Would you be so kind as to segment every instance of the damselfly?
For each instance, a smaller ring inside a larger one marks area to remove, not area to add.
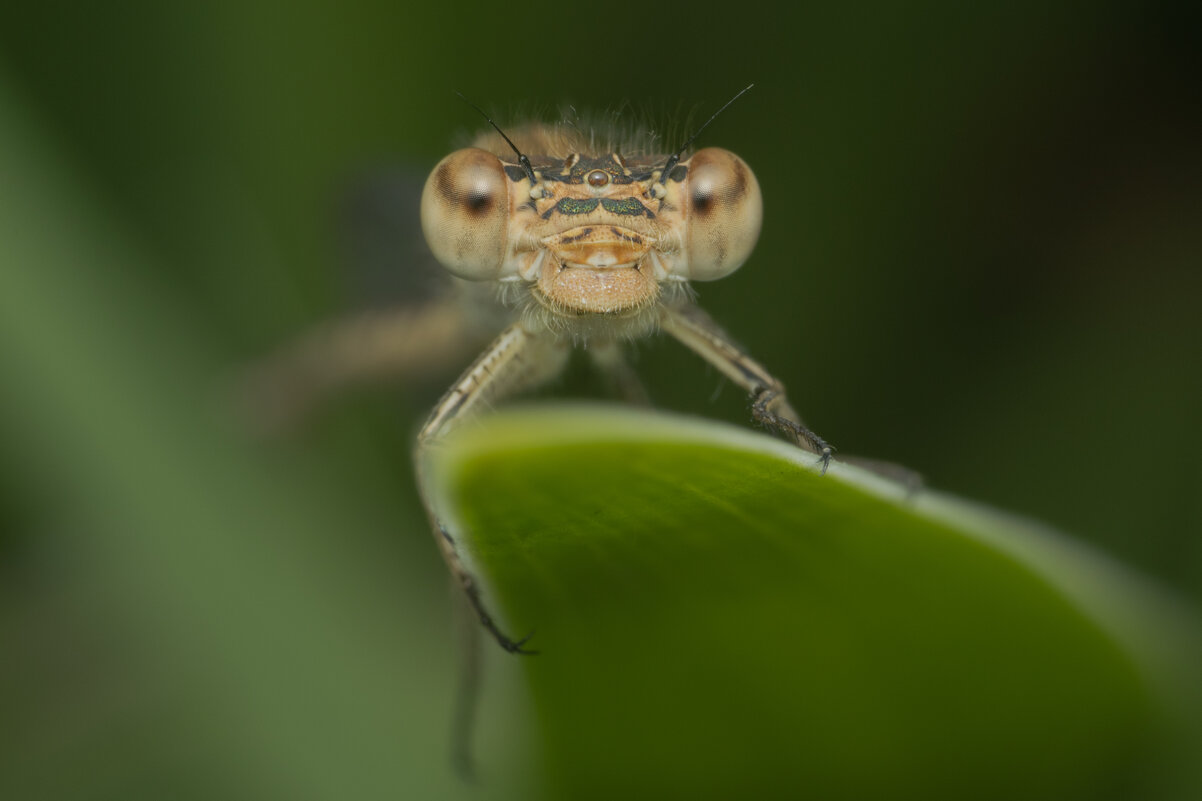
[[[423,453],[472,413],[559,375],[573,350],[581,350],[631,401],[644,398],[640,383],[622,355],[626,342],[661,331],[679,341],[748,393],[753,417],[766,427],[818,456],[824,471],[833,449],[805,426],[787,400],[782,383],[732,341],[692,300],[689,282],[717,280],[737,270],[750,257],[761,229],[762,203],[758,181],[746,162],[727,150],[710,146],[690,153],[692,143],[729,102],[671,154],[656,154],[633,132],[586,130],[575,124],[523,125],[504,133],[495,123],[469,147],[451,153],[434,168],[424,186],[420,207],[421,226],[430,250],[453,279],[458,291],[421,308],[361,317],[335,324],[303,342],[262,371],[256,384],[268,389],[277,415],[293,414],[330,389],[371,375],[412,372],[455,357],[480,329],[495,325],[500,332],[443,396],[418,434],[415,451],[421,493],[441,552],[484,628],[508,652],[530,653],[522,640],[501,632],[461,554],[457,537],[434,512],[423,468]]]

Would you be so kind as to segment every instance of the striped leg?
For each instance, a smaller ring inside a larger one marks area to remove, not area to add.
[[[505,330],[462,375],[440,401],[419,433],[414,457],[420,492],[436,539],[449,569],[462,588],[481,624],[506,651],[513,653],[534,653],[523,648],[524,640],[513,640],[501,631],[484,604],[478,582],[464,563],[457,541],[435,510],[426,472],[425,455],[444,436],[466,417],[481,407],[487,407],[494,401],[537,385],[557,375],[566,363],[569,347],[548,337],[531,334],[518,322]]]
[[[696,305],[677,309],[666,309],[660,327],[711,364],[751,396],[753,417],[770,430],[789,439],[799,446],[818,455],[824,474],[829,464],[833,449],[820,437],[805,426],[796,412],[788,402],[783,384],[730,340],[728,336],[702,311]]]

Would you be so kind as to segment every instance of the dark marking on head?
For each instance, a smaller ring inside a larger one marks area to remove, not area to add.
[[[556,209],[560,212],[564,214],[574,215],[590,213],[596,209],[598,204],[598,200],[594,198],[581,199],[577,198],[562,198],[556,205]]]
[[[638,180],[646,180],[650,174],[638,176],[629,173],[624,161],[619,161],[613,153],[595,158],[575,154],[565,160],[560,170],[548,169],[542,176],[543,180],[571,184],[592,183],[589,179],[594,171],[606,174],[610,183],[621,185],[630,184]]]
[[[593,231],[593,227],[588,227],[581,230],[579,234],[568,237],[564,237],[559,240],[560,244],[568,244],[576,242],[589,236]]]
[[[548,218],[555,212],[570,215],[586,214],[595,210],[599,203],[599,199],[595,198],[580,199],[578,198],[562,198],[557,204],[542,215],[544,219]]]
[[[688,168],[686,165],[677,165],[671,172],[667,179],[677,182],[683,182],[687,176]]]
[[[503,169],[508,179],[513,182],[519,182],[526,179],[526,175],[524,170],[521,166],[515,165],[504,165]]]
[[[600,201],[602,207],[610,213],[627,216],[643,216],[641,215],[653,216],[651,212],[636,198],[632,197],[624,198],[602,198]]]
[[[642,237],[630,231],[611,226],[609,230],[616,237],[620,239],[636,245],[641,245],[645,242]]]

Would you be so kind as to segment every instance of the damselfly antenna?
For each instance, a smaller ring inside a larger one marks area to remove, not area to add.
[[[518,158],[519,163],[522,167],[530,181],[532,185],[537,184],[532,165],[528,157],[522,153],[503,131],[481,108],[469,100],[461,93],[456,90],[456,94],[468,105],[474,109],[483,116],[486,120],[502,137],[514,151]]]
[[[740,97],[752,88],[755,84],[750,84],[735,95],[719,109],[702,125],[694,133],[676,153],[670,156],[659,178],[659,183],[664,184],[683,153],[687,150],[703,131],[724,111]]]

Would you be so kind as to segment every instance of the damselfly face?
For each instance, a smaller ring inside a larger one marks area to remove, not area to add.
[[[502,138],[492,133],[480,137],[473,147],[453,152],[436,166],[425,185],[421,208],[423,231],[436,258],[452,273],[470,281],[497,281],[523,285],[542,308],[561,318],[595,315],[626,317],[643,313],[660,302],[663,286],[722,278],[740,267],[751,253],[761,228],[762,202],[758,182],[749,167],[736,155],[720,148],[704,148],[683,161],[669,156],[624,155],[616,149],[587,150],[587,140],[570,129],[530,127],[511,131],[513,141],[529,152],[529,170],[513,157]]]

